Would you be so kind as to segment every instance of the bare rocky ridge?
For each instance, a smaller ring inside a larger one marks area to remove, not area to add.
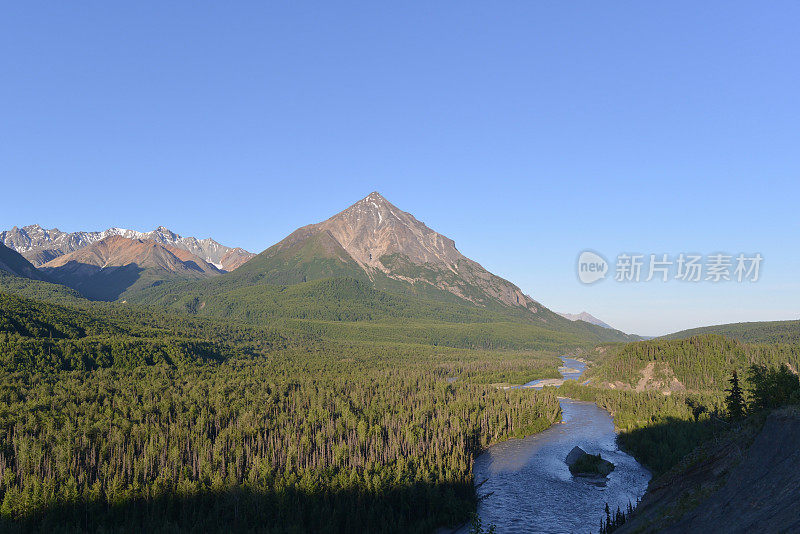
[[[99,268],[119,267],[135,264],[141,268],[155,268],[173,272],[194,271],[212,275],[221,272],[216,267],[187,251],[176,247],[158,243],[148,240],[127,238],[117,235],[113,235],[75,251],[58,257],[42,266],[43,271],[56,274],[59,269],[71,264]]]
[[[156,230],[141,235],[139,239],[149,240],[166,245],[185,250],[213,265],[221,270],[230,271],[234,270],[255,255],[239,247],[233,248],[222,245],[210,238],[200,240],[193,237],[183,237],[160,225]]]
[[[322,236],[332,250],[339,247],[372,279],[379,273],[396,280],[414,284],[428,284],[478,304],[486,304],[486,298],[511,306],[524,307],[535,313],[540,305],[513,284],[487,271],[479,264],[461,254],[457,249],[453,240],[431,229],[412,215],[397,208],[375,191],[345,210],[322,222],[300,228],[273,248],[277,250],[285,249],[313,236]]]
[[[97,242],[56,258],[39,268],[48,278],[77,290],[88,298],[103,300],[114,300],[127,291],[157,285],[167,280],[180,279],[202,279],[223,273],[213,265],[183,249],[149,240],[122,237],[118,235],[112,235]]]
[[[48,230],[38,225],[31,225],[21,228],[15,227],[7,231],[0,232],[0,241],[8,247],[20,253],[33,264],[38,267],[58,257],[78,250],[112,236],[151,241],[185,250],[214,265],[219,269],[230,271],[236,269],[255,255],[240,248],[233,248],[222,245],[210,238],[200,240],[193,237],[183,237],[162,226],[151,232],[141,232],[119,228],[112,228],[99,232],[81,232],[65,233],[56,228]]]

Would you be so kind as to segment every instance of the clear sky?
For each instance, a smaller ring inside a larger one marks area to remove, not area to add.
[[[322,220],[375,190],[455,241],[461,251],[557,311],[588,311],[622,330],[650,335],[717,322],[800,318],[799,246],[800,134],[800,5],[796,2],[408,2],[29,2],[6,2],[0,17],[0,229],[35,223],[68,231],[103,229],[113,225],[146,231],[162,224],[180,233],[261,251],[301,225]],[[618,253],[759,252],[765,257],[757,283],[619,283],[609,279],[587,287],[576,278],[576,255],[588,247],[614,261]]]

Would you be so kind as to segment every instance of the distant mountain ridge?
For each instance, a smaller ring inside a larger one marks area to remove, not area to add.
[[[571,321],[575,321],[579,320],[605,328],[613,329],[613,327],[604,322],[585,311],[577,314],[564,313],[556,312],[561,316]]]
[[[49,279],[76,289],[89,298],[104,300],[114,300],[126,291],[159,284],[169,279],[196,279],[219,275],[221,270],[184,249],[150,240],[123,237],[119,235],[111,235],[101,240],[54,259],[39,268]]]
[[[14,227],[10,230],[0,232],[0,242],[21,254],[37,268],[58,257],[75,251],[112,236],[153,241],[188,251],[221,270],[233,271],[255,255],[241,248],[223,246],[211,238],[199,239],[192,237],[183,237],[162,226],[150,232],[143,232],[115,227],[99,232],[78,232],[66,233],[55,228],[48,230],[36,224],[20,228]]]

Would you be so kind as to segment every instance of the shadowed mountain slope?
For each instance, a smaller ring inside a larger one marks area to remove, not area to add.
[[[126,238],[119,236],[111,236],[102,240],[55,259],[42,266],[41,270],[51,279],[80,291],[86,297],[98,300],[114,300],[122,294],[158,284],[170,279],[199,279],[221,274],[217,268],[184,250],[150,241]]]
[[[44,280],[43,276],[33,265],[20,254],[0,243],[0,270],[18,276],[35,280]]]

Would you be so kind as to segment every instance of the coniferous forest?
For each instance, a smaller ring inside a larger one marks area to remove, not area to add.
[[[520,350],[502,352],[408,343],[377,343],[329,340],[301,330],[262,328],[133,308],[54,305],[4,294],[0,298],[0,509],[3,531],[151,531],[155,532],[252,530],[282,532],[368,531],[421,532],[466,521],[474,509],[475,497],[471,469],[475,454],[493,442],[538,432],[560,417],[555,393],[501,389],[497,384],[557,375],[558,359],[549,353]]]
[[[493,443],[540,432],[561,418],[557,395],[595,402],[613,413],[621,445],[658,476],[670,470],[702,443],[718,438],[730,422],[800,400],[798,347],[791,343],[747,342],[710,333],[689,338],[598,345],[555,331],[541,338],[538,328],[498,312],[435,304],[403,307],[403,317],[388,317],[364,295],[361,287],[346,280],[323,285],[336,290],[317,303],[317,309],[354,306],[356,321],[297,317],[304,304],[283,302],[285,315],[272,320],[209,316],[156,306],[90,302],[39,283],[20,286],[29,297],[0,292],[0,526],[8,532],[131,532],[240,531],[279,532],[430,532],[440,526],[464,524],[474,513],[477,498],[471,469],[476,455]],[[557,376],[562,351],[576,351],[590,362],[583,385],[568,380],[559,390],[507,389],[508,385]],[[653,384],[640,384],[646,368]]]

